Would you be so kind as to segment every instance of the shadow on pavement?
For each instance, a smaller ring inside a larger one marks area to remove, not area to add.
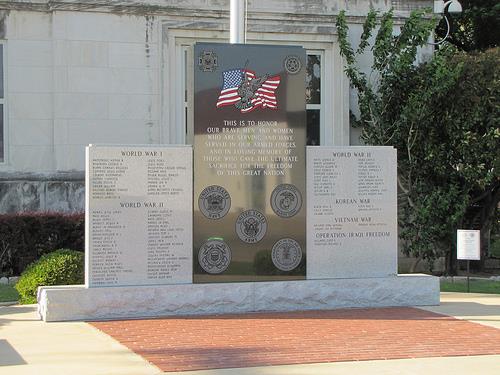
[[[496,305],[483,304],[475,302],[463,302],[447,301],[443,301],[439,307],[435,309],[439,313],[451,313],[462,316],[500,316],[500,305],[494,304]]]
[[[27,363],[11,345],[5,340],[0,339],[0,366],[4,366],[23,365]]]
[[[10,324],[14,322],[31,322],[38,321],[39,319],[36,314],[37,309],[37,305],[26,305],[22,306],[18,305],[12,306],[0,306],[0,327]]]

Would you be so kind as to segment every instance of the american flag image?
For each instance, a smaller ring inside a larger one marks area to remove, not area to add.
[[[242,99],[238,92],[238,89],[244,81],[245,77],[249,82],[256,78],[255,72],[245,69],[233,69],[223,72],[223,86],[215,107],[219,108],[225,106],[235,105],[237,103]],[[280,76],[276,75],[268,78],[263,82],[261,86],[257,88],[251,101],[251,106],[247,108],[241,109],[241,113],[247,113],[259,107],[265,108],[276,109],[278,104],[275,92],[280,83]]]

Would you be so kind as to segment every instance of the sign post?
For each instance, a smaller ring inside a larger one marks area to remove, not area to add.
[[[480,260],[480,230],[457,230],[457,260],[467,260],[467,292],[470,293],[470,282],[469,278],[470,272],[470,260]]]

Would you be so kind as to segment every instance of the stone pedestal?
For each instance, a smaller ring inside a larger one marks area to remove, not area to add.
[[[152,317],[179,315],[221,314],[272,311],[322,310],[344,308],[439,305],[439,278],[421,274],[374,278],[360,278],[237,283],[159,285],[151,286],[87,288],[83,286],[70,286],[40,287],[38,292],[39,314],[44,321],[62,321]]]
[[[245,259],[232,258],[223,244],[229,238],[222,229],[233,231],[238,220],[235,215],[226,224],[220,223],[212,229],[203,225],[192,225],[193,200],[191,149],[186,147],[142,146],[91,146],[87,148],[86,286],[64,286],[40,287],[38,293],[39,314],[46,321],[96,320],[206,314],[223,314],[271,311],[315,310],[345,308],[439,305],[439,279],[428,275],[397,275],[397,246],[396,151],[389,147],[311,147],[307,149],[308,165],[306,204],[300,211],[304,216],[307,211],[307,257],[298,257],[301,245],[291,237],[296,232],[289,217],[269,222],[283,246],[274,252],[273,240],[267,243],[266,249],[273,248],[267,260],[268,269],[263,271],[266,259],[256,262],[257,255],[245,251]],[[206,239],[206,255],[198,256],[206,266],[197,281],[205,283],[193,284],[193,233]],[[281,200],[273,200],[274,192],[264,195],[283,209],[296,202],[301,195],[284,179],[279,185],[287,186]],[[240,267],[259,264],[261,268],[250,278],[231,269],[217,269],[225,261]],[[302,258],[306,263],[307,279],[303,280],[304,275],[286,273],[297,267]],[[221,203],[216,195],[203,206],[213,214]],[[240,242],[248,239],[255,223],[248,222],[242,230]],[[261,218],[263,214],[252,209],[242,216],[242,220],[251,214]],[[217,186],[211,185],[207,191],[225,196]],[[221,277],[211,278],[210,272]]]

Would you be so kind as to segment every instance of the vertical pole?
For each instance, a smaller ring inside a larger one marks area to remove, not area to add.
[[[470,282],[469,278],[470,270],[470,260],[467,260],[467,293],[470,293]]]
[[[242,44],[245,43],[245,14],[246,0],[230,0],[230,44],[238,43]]]

